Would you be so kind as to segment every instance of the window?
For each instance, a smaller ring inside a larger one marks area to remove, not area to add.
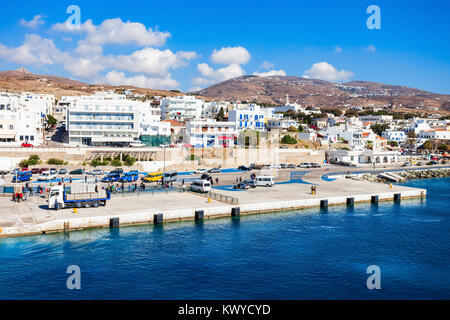
[[[14,125],[10,125],[9,128],[11,130],[15,129],[14,128]],[[2,126],[1,127],[2,129]]]
[[[0,125],[0,129],[4,128],[3,127],[3,125]]]
[[[30,136],[30,140],[33,141],[34,141],[34,136]]]
[[[23,141],[23,136],[20,136],[20,141]]]

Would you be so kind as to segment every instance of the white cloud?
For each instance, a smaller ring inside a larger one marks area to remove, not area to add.
[[[339,46],[335,46],[334,51],[334,53],[340,53],[344,50]]]
[[[375,46],[371,44],[371,45],[368,46],[367,49],[369,52],[375,52],[376,51],[376,47]]]
[[[205,63],[200,63],[197,67],[202,76],[216,80],[222,81],[241,76],[245,74],[245,72],[240,65],[236,64],[230,64],[229,66],[221,68],[215,70]]]
[[[139,72],[151,75],[163,76],[167,74],[168,70],[178,68],[187,65],[190,60],[196,58],[196,52],[190,52],[182,51],[175,53],[168,49],[162,51],[154,48],[146,48],[134,52],[130,55],[126,56],[125,55],[113,56],[108,57],[109,63],[113,68],[139,73]]]
[[[320,62],[312,65],[312,67],[304,72],[304,77],[307,77],[311,78],[332,81],[344,81],[354,76],[352,72],[344,70],[338,70],[328,63],[326,62]]]
[[[211,56],[212,63],[229,65],[234,64],[247,64],[250,59],[250,55],[248,51],[244,48],[240,46],[236,47],[224,47],[219,50],[214,49],[214,50]]]
[[[139,75],[128,77],[127,78],[124,72],[110,71],[112,72],[107,73],[105,77],[107,83],[113,85],[126,85],[139,87],[143,88],[164,89],[171,89],[175,88],[179,86],[179,84],[176,80],[172,79],[170,74],[168,74],[164,77],[160,78],[155,78],[147,77],[144,75]]]
[[[86,37],[82,40],[80,44],[86,44],[86,43],[99,45],[110,44],[134,44],[142,46],[160,46],[165,44],[167,38],[172,35],[168,32],[162,32],[148,28],[148,29],[141,23],[128,21],[124,22],[119,18],[105,20],[99,25],[93,25],[92,20],[88,20],[77,29],[70,26],[67,21],[63,23],[54,24],[52,28],[55,30],[66,32],[85,33]]]
[[[266,70],[268,70],[274,67],[275,65],[274,63],[267,61],[263,61],[263,63],[259,66],[262,68]]]
[[[32,20],[28,21],[24,19],[21,19],[20,21],[20,25],[25,27],[34,28],[44,24],[45,22],[44,17],[45,19],[45,16],[41,14],[37,14],[39,15],[35,15]]]
[[[34,34],[26,34],[24,43],[18,47],[8,47],[0,43],[0,57],[7,61],[22,64],[49,65],[65,60],[68,56],[68,55],[60,51],[55,45],[52,39],[46,39]]]
[[[254,75],[262,77],[275,76],[286,76],[286,72],[284,70],[280,69],[281,70],[272,70],[265,72],[258,72],[256,71],[252,74]]]

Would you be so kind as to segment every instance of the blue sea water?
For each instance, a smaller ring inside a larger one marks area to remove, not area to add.
[[[381,203],[377,206],[366,204],[356,205],[353,210],[345,207],[330,207],[326,213],[317,209],[242,217],[238,220],[220,219],[196,223],[192,222],[167,224],[162,227],[145,226],[127,227],[111,230],[99,229],[69,233],[6,239],[0,239],[0,299],[260,299],[450,299],[450,178],[438,179],[409,181],[406,185],[428,189],[427,200],[403,200],[401,204]],[[367,275],[366,270],[369,265],[378,265],[381,271],[381,290],[368,290],[366,286]],[[69,290],[66,286],[67,275],[66,270],[69,265],[78,265],[81,270],[81,290]]]

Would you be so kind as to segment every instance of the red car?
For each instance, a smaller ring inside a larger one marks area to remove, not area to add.
[[[33,145],[29,143],[23,143],[22,142],[21,147],[33,147]]]
[[[29,169],[27,168],[22,168],[21,171],[24,172],[29,171]]]
[[[41,173],[41,169],[39,168],[34,168],[31,170],[32,174],[40,174]]]

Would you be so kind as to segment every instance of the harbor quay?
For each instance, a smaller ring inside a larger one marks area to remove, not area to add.
[[[73,231],[91,228],[117,227],[129,225],[161,223],[189,220],[197,220],[253,214],[298,210],[317,207],[319,213],[334,205],[355,205],[355,211],[358,203],[376,203],[384,201],[398,201],[415,198],[426,198],[426,190],[422,189],[341,178],[333,181],[326,181],[313,177],[299,182],[289,182],[279,183],[271,187],[259,187],[244,191],[228,189],[213,189],[212,193],[200,194],[187,191],[179,191],[151,193],[114,194],[104,207],[55,210],[49,210],[46,199],[36,196],[20,203],[13,202],[9,197],[0,198],[0,237],[8,237]],[[316,187],[316,193],[311,192],[311,185]]]

